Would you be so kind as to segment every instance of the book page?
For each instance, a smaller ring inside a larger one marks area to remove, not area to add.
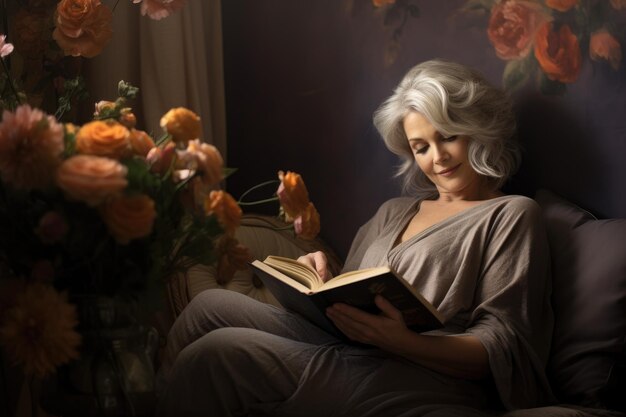
[[[390,268],[385,266],[381,267],[376,267],[353,271],[348,272],[334,277],[330,280],[325,283],[319,288],[320,290],[325,289],[336,288],[336,287],[369,278],[375,276],[390,272]]]
[[[263,262],[295,280],[308,288],[313,290],[319,287],[323,282],[322,280],[314,269],[293,259],[276,256],[268,256]]]

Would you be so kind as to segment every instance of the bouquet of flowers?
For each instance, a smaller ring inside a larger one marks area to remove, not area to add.
[[[246,267],[251,255],[233,236],[243,213],[237,201],[220,187],[220,182],[233,171],[224,168],[221,155],[214,146],[201,142],[200,117],[186,108],[173,108],[161,118],[164,134],[157,140],[135,126],[135,118],[127,102],[138,93],[133,86],[120,82],[118,100],[97,102],[93,120],[80,126],[59,123],[54,117],[28,105],[21,105],[13,111],[4,111],[0,127],[0,275],[14,277],[0,302],[0,341],[13,359],[23,363],[27,373],[43,376],[78,355],[80,336],[75,328],[78,320],[72,299],[80,295],[130,296],[152,288],[161,289],[165,279],[198,263],[215,264],[223,277]],[[283,214],[301,238],[314,238],[319,231],[319,216],[299,174],[279,172],[280,185],[274,200],[280,200]]]
[[[75,303],[83,297],[99,296],[133,298],[145,292],[162,292],[165,280],[195,264],[215,264],[222,281],[226,281],[239,269],[246,268],[251,255],[234,237],[244,205],[256,203],[237,201],[220,187],[224,179],[234,171],[224,167],[222,156],[215,147],[203,142],[199,116],[185,108],[174,108],[161,117],[162,134],[159,138],[137,128],[135,115],[129,103],[139,91],[123,81],[118,86],[118,99],[96,103],[93,119],[81,126],[59,121],[84,90],[80,80],[68,80],[68,73],[54,69],[67,68],[66,58],[96,56],[109,41],[112,10],[99,0],[30,0],[13,4],[16,47],[0,32],[0,237],[0,343],[12,360],[23,365],[26,374],[43,377],[55,371],[57,367],[79,356],[81,329]],[[262,201],[281,200],[281,216],[290,223],[299,237],[312,240],[319,231],[319,215],[310,201],[302,178],[294,172],[279,173],[277,196]],[[133,0],[149,18],[160,19],[183,7],[185,0]],[[52,86],[56,97],[46,114],[41,108],[52,103],[40,98]],[[12,71],[7,63],[9,55],[17,52]],[[5,17],[7,2],[0,2],[0,10]]]

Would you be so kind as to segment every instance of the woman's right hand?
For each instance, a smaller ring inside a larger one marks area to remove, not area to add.
[[[332,276],[327,267],[328,262],[325,253],[321,251],[316,251],[318,252],[309,253],[306,255],[301,256],[296,260],[307,265],[311,267],[316,270],[324,282],[331,280]]]

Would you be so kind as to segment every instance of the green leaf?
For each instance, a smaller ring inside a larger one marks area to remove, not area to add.
[[[136,98],[137,94],[138,94],[139,88],[132,85],[122,80],[118,83],[118,93],[120,97],[127,99],[132,99]]]
[[[143,158],[134,157],[136,158],[124,159],[122,162],[128,169],[127,177],[128,183],[128,188],[133,191],[146,192],[151,195],[155,194],[159,188],[160,181],[150,170],[148,165]]]
[[[535,61],[533,56],[530,53],[526,58],[518,60],[512,60],[507,62],[502,78],[503,87],[509,91],[515,91],[524,85],[528,80],[531,74],[535,69]]]

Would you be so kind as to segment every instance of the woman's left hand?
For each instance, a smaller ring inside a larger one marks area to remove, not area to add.
[[[346,304],[338,303],[326,309],[326,314],[341,331],[350,339],[357,342],[374,345],[383,349],[394,346],[396,341],[399,336],[408,331],[401,312],[382,296],[378,295],[375,298],[375,302],[381,313],[377,315],[371,314]]]

